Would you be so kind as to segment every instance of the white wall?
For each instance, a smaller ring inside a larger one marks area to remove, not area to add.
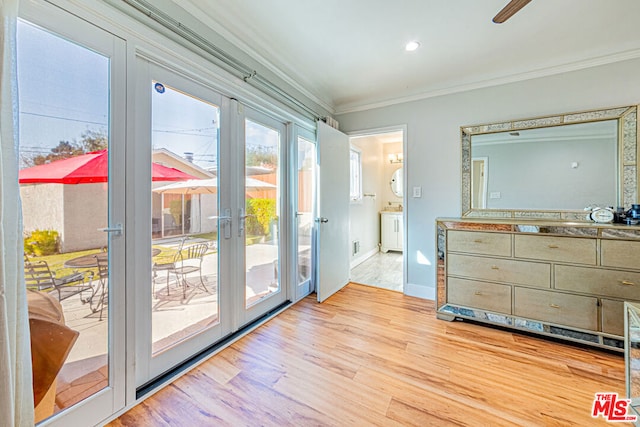
[[[595,204],[615,207],[618,181],[617,168],[617,145],[615,139],[598,139],[574,141],[538,141],[527,143],[498,144],[472,147],[473,156],[488,158],[488,178],[487,193],[501,193],[499,198],[487,197],[487,209],[579,209]],[[559,187],[557,183],[564,183],[563,187]],[[577,167],[572,167],[573,162],[577,163]]]
[[[352,132],[401,124],[407,124],[407,149],[404,156],[408,179],[407,187],[422,186],[422,198],[408,197],[405,212],[408,223],[407,249],[408,271],[406,293],[431,298],[435,296],[435,217],[456,216],[461,215],[460,167],[460,126],[616,106],[631,105],[640,102],[640,59],[626,61],[553,76],[433,98],[360,112],[344,114],[337,117],[343,132]]]
[[[380,226],[379,211],[381,210],[383,201],[382,192],[384,180],[383,161],[383,144],[377,141],[375,137],[350,138],[351,145],[361,150],[363,194],[375,194],[376,198],[368,197],[363,197],[363,201],[350,204],[350,235],[351,255],[350,262],[352,268],[377,251],[380,240]],[[356,240],[360,242],[360,249],[358,253],[353,254],[353,244]]]

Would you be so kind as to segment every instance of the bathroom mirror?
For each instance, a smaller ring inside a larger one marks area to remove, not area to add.
[[[391,189],[396,197],[403,197],[403,168],[399,168],[393,172],[390,183]]]
[[[637,203],[637,186],[638,180],[636,162],[638,151],[636,127],[637,106],[623,107],[472,126],[461,127],[462,151],[462,216],[485,217],[533,217],[569,220],[585,220],[584,208],[593,204],[604,206],[624,206],[627,210],[632,203]]]

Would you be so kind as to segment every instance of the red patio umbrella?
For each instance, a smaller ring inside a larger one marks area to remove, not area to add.
[[[107,182],[108,154],[107,149],[82,155],[24,169],[19,171],[19,183],[23,184],[32,183],[51,183],[74,184]],[[164,166],[154,162],[152,166],[152,181],[179,181],[197,178],[174,168]]]

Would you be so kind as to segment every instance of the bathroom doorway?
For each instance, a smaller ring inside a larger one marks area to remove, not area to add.
[[[351,188],[350,223],[351,265],[350,278],[352,282],[403,292],[404,285],[405,215],[405,199],[404,140],[405,130],[401,127],[350,134],[351,158]]]

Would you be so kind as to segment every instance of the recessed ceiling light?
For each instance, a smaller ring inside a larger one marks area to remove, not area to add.
[[[405,47],[405,50],[411,52],[409,51],[414,51],[419,48],[420,44],[419,42],[415,41],[411,41],[407,43]]]

